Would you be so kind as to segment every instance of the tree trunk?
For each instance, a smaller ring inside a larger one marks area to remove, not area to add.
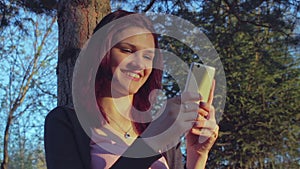
[[[73,106],[72,97],[72,78],[73,70],[77,58],[83,45],[88,39],[92,33],[95,26],[102,18],[104,16],[110,12],[110,0],[61,0],[58,4],[57,13],[58,19],[59,35],[58,58],[57,74],[58,80],[58,105],[66,105]]]

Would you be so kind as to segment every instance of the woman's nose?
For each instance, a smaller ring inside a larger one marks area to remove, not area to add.
[[[144,69],[146,68],[146,64],[144,59],[143,58],[143,53],[138,51],[139,52],[135,52],[131,58],[131,62],[130,63],[132,64],[130,64],[133,68],[138,69]]]

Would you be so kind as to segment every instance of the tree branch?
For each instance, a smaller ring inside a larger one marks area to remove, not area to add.
[[[151,8],[155,2],[157,0],[151,0],[149,4],[148,4],[144,10],[141,11],[146,12],[151,9]]]

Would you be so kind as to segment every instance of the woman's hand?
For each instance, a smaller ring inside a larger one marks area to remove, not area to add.
[[[194,125],[187,135],[186,137],[187,143],[186,142],[187,148],[187,168],[205,168],[205,166],[209,151],[215,142],[218,136],[219,127],[216,122],[215,115],[215,110],[213,106],[212,105],[215,86],[215,82],[213,82],[212,89],[211,88],[209,99],[207,103],[200,101],[200,103],[198,111],[198,116],[196,120]]]
[[[181,96],[177,96],[173,98],[167,100],[162,113],[158,118],[151,122],[147,129],[143,132],[141,136],[155,151],[159,150],[161,151],[165,151],[169,148],[176,146],[180,142],[180,138],[190,130],[193,126],[198,115],[200,95],[196,93],[187,92],[183,92]]]

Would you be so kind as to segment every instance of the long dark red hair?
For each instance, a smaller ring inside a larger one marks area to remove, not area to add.
[[[159,49],[158,42],[157,34],[153,33],[155,32],[152,23],[148,18],[143,15],[125,11],[123,10],[119,10],[111,13],[104,17],[94,30],[94,35],[98,30],[105,31],[107,32],[103,33],[107,36],[103,38],[101,44],[107,46],[104,47],[107,51],[103,57],[97,72],[95,83],[95,91],[97,100],[102,94],[106,87],[106,84],[110,83],[112,79],[112,74],[110,66],[110,50],[113,46],[112,41],[114,36],[120,32],[130,27],[138,27],[149,30],[152,34],[154,38],[155,48]],[[153,62],[153,68],[151,73],[144,85],[140,88],[136,94],[134,94],[133,105],[138,111],[148,111],[151,105],[149,99],[149,95],[153,89],[162,89],[162,70],[163,64],[162,57],[158,49],[156,51],[155,56]],[[135,123],[135,127],[140,134],[147,127],[148,123],[146,122],[144,123]],[[111,22],[116,20],[130,15],[128,20],[120,22]],[[103,116],[107,120],[105,113],[103,113],[102,107],[98,105]],[[107,27],[103,30],[102,27],[109,25],[109,27]],[[139,119],[139,121],[143,121],[143,119]],[[134,117],[135,119],[140,117]]]

